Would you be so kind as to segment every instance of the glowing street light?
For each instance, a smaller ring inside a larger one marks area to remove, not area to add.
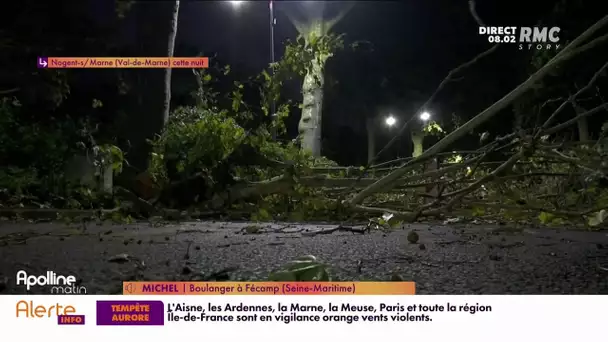
[[[394,125],[395,125],[396,121],[396,119],[392,116],[390,116],[385,119],[386,126],[387,124],[390,127]]]
[[[424,112],[420,114],[420,119],[423,121],[427,121],[429,120],[431,116],[430,113],[426,112]]]
[[[274,12],[274,7],[273,0],[268,0],[269,8],[269,17],[270,45],[270,60],[271,64],[275,64],[275,46],[274,31],[274,27],[276,24],[276,20]],[[232,5],[236,10],[247,1],[229,1]],[[272,100],[271,105],[271,114],[273,117],[277,117],[276,108],[276,104],[274,100]],[[270,72],[274,73],[274,68],[272,68]]]

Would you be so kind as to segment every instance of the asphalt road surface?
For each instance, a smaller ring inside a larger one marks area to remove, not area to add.
[[[369,234],[356,234],[351,232],[317,233],[336,225],[261,224],[259,230],[246,229],[248,223],[196,222],[157,226],[146,223],[127,225],[105,225],[69,226],[59,223],[0,223],[0,294],[26,294],[25,286],[16,286],[15,276],[20,269],[31,275],[42,275],[51,270],[61,275],[74,275],[90,294],[121,294],[121,282],[127,280],[196,280],[205,277],[228,278],[232,280],[264,280],[269,273],[290,261],[305,255],[312,255],[331,266],[330,272],[335,280],[389,280],[398,278],[415,281],[418,294],[608,294],[608,231],[591,232],[480,225],[408,225],[401,229],[387,233],[373,231]],[[412,244],[405,238],[412,229],[420,236],[418,243]],[[49,293],[49,287],[35,287],[28,293]]]

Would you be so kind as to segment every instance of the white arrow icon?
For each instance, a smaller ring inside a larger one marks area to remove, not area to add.
[[[41,58],[39,58],[39,64],[43,67],[45,67],[49,64],[46,61]]]

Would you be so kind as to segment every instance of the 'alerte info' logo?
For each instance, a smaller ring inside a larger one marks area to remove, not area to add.
[[[479,27],[479,34],[483,36],[487,36],[488,42],[493,43],[503,43],[510,44],[519,43],[518,50],[559,50],[561,46],[559,43],[560,39],[559,35],[560,31],[559,27],[514,27]]]
[[[45,275],[36,276],[32,275],[28,275],[26,271],[22,270],[17,272],[16,279],[16,285],[22,285],[26,286],[27,291],[30,291],[32,287],[37,286],[46,287],[51,286],[50,294],[86,294],[86,288],[83,286],[78,286],[76,277],[72,275],[65,276],[59,275],[53,271],[47,271]]]

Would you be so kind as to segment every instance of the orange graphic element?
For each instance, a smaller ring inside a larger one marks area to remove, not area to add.
[[[77,312],[75,307],[71,305],[62,305],[58,303],[50,306],[46,305],[34,305],[34,301],[26,301],[22,300],[16,303],[16,318],[23,316],[27,318],[39,318],[55,316],[71,315]]]
[[[415,295],[415,282],[410,282],[123,282],[123,295]]]
[[[63,57],[48,57],[48,64],[47,68],[133,68],[208,68],[210,60],[206,57],[174,57],[170,58],[142,57],[135,58],[129,57],[87,57],[83,58]]]

